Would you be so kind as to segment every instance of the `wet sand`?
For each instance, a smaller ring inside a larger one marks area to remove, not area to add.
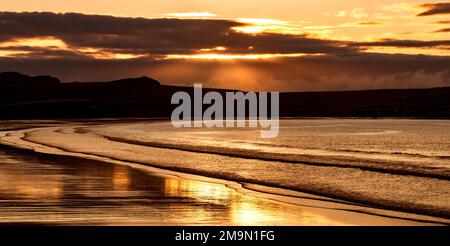
[[[296,191],[219,178],[213,178],[182,172],[139,162],[104,157],[87,153],[75,152],[28,141],[24,133],[55,127],[55,133],[72,133],[60,128],[66,125],[71,126],[75,122],[53,121],[15,121],[0,123],[0,225],[149,225],[414,225],[450,225],[450,220],[437,217],[383,209],[348,201]],[[97,121],[75,123],[83,126],[97,124]],[[83,146],[87,144],[88,138],[84,138]],[[165,158],[163,154],[155,157]]]
[[[309,196],[297,192],[283,196],[271,195],[270,188],[248,184],[246,189],[235,183],[161,170],[138,165],[121,165],[86,159],[38,153],[27,150],[20,150],[10,147],[0,146],[0,224],[93,225],[438,225],[442,223],[432,223],[433,219],[426,221],[392,218],[352,211],[353,205],[345,204],[331,199]]]

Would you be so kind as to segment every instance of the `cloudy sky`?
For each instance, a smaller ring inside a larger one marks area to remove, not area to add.
[[[144,75],[155,78],[165,84],[186,85],[201,83],[209,87],[236,88],[240,89],[290,91],[371,89],[378,88],[416,88],[450,86],[450,3],[439,1],[410,1],[406,0],[354,1],[320,0],[316,1],[290,0],[189,0],[168,0],[88,1],[49,0],[31,1],[18,0],[12,1],[0,0],[0,71],[12,70],[35,75],[42,74],[54,75],[65,81],[97,81]]]

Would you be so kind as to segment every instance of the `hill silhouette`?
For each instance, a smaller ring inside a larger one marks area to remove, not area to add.
[[[169,117],[175,105],[171,105],[170,101],[172,94],[178,91],[185,91],[192,94],[194,88],[162,85],[156,80],[147,77],[129,78],[106,82],[84,82],[62,83],[59,79],[49,76],[30,76],[14,72],[2,72],[0,76],[0,119],[87,118],[120,117]],[[450,87],[442,88],[420,89],[401,89],[379,90],[327,92],[300,92],[280,93],[280,116],[291,117],[406,117],[429,118],[450,118]],[[214,90],[223,93],[228,90]],[[212,89],[204,89],[205,93]]]

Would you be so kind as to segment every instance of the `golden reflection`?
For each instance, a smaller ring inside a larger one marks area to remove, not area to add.
[[[184,196],[187,194],[191,195],[194,198],[202,200],[228,200],[232,194],[232,190],[223,185],[218,185],[199,182],[182,179],[171,179],[165,179],[165,188],[164,186],[165,195],[170,196]]]
[[[130,169],[124,166],[120,165],[114,165],[113,170],[113,174],[112,181],[114,189],[125,189],[129,188],[130,182],[131,184],[130,173]]]
[[[32,170],[20,169],[12,169],[2,168],[0,171],[0,194],[4,191],[9,194],[13,194],[18,197],[22,198],[41,199],[57,199],[61,197],[63,191],[62,182],[60,178],[56,176],[51,178],[45,175],[36,175],[26,173]]]
[[[263,202],[259,199],[251,196],[247,196],[247,199],[239,203],[232,203],[231,210],[231,220],[232,224],[253,226],[264,225],[302,225],[306,226],[315,225],[353,225],[351,224],[339,222],[319,213],[309,212],[298,207],[290,207],[290,205],[267,201]],[[295,209],[295,213],[292,209]]]
[[[224,224],[241,225],[274,225],[278,224],[289,225],[297,225],[300,223],[307,225],[323,225],[336,224],[336,222],[324,216],[299,210],[299,207],[295,207],[288,205],[263,199],[253,196],[240,193],[221,184],[215,184],[189,180],[168,178],[170,179],[165,179],[165,195],[169,197],[188,197],[198,201],[213,204],[221,205],[226,207],[226,221],[223,221]],[[215,220],[211,210],[204,207],[200,207],[189,212],[189,216],[194,216],[201,221]]]
[[[232,205],[231,210],[232,223],[242,225],[263,225],[268,222],[274,220],[274,216],[269,211],[258,208],[256,204],[248,202],[243,203],[235,204]]]

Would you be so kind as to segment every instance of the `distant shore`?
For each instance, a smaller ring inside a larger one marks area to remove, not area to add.
[[[114,81],[100,82],[62,83],[59,79],[49,76],[30,76],[14,72],[0,72],[0,119],[40,119],[125,118],[136,117],[140,118],[157,117],[170,117],[171,113],[176,106],[171,104],[171,98],[174,93],[181,91],[193,94],[193,87],[185,87],[165,85],[151,78],[145,77],[123,79]],[[356,117],[435,118],[450,119],[450,86],[440,88],[406,89],[388,89],[347,91],[280,92],[280,117]],[[215,91],[222,94],[233,90],[210,88],[203,88],[204,93]]]

